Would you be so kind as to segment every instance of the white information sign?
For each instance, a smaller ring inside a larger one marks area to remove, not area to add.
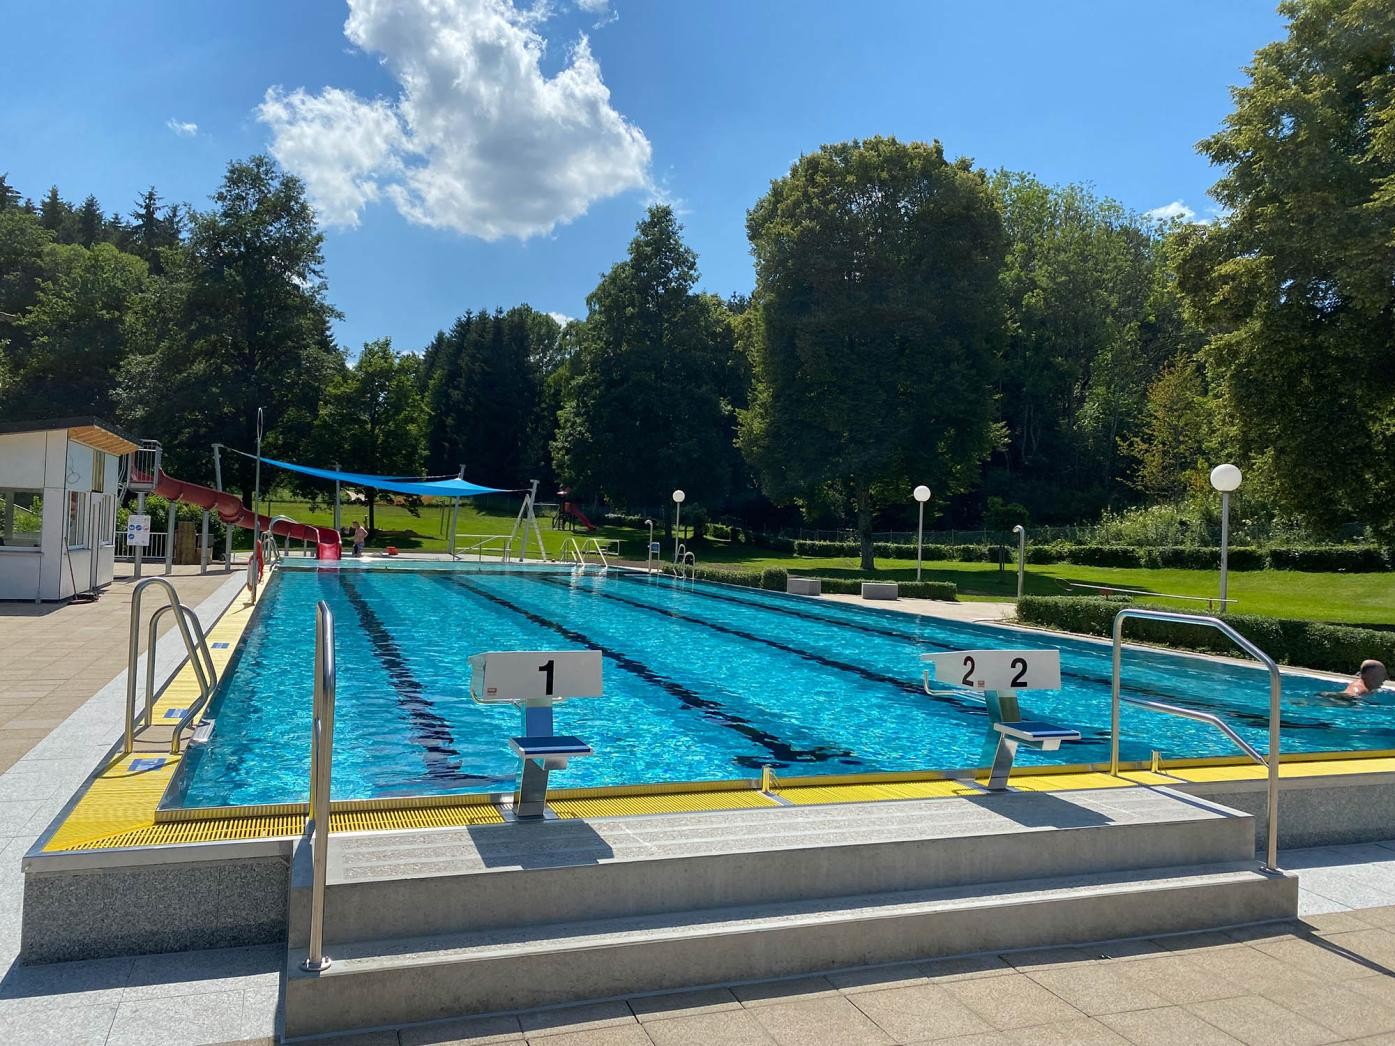
[[[600,650],[555,650],[551,651],[493,651],[470,656],[472,699],[482,703],[508,703],[529,700],[562,699],[574,697],[594,697],[602,695],[602,656]]]
[[[127,519],[126,542],[128,546],[137,546],[148,547],[150,542],[151,518],[149,514],[130,514]]]
[[[966,650],[922,655],[922,661],[935,665],[935,677],[938,682],[951,683],[983,690],[1012,691],[1028,689],[1060,689],[1059,651],[1052,649],[1028,650],[988,650]]]

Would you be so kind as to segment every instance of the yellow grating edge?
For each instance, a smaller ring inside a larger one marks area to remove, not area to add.
[[[154,824],[142,828],[78,842],[65,847],[70,850],[85,850],[291,837],[299,836],[305,829],[305,818],[296,814],[266,817],[236,818]],[[390,810],[337,813],[331,814],[331,831],[341,832],[397,830],[460,827],[503,823],[504,819],[499,809],[493,805],[475,804],[461,807],[394,811]]]

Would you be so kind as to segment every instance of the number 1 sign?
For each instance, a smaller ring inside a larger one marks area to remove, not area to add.
[[[951,683],[983,690],[1010,691],[1029,689],[1060,689],[1059,651],[1055,650],[964,650],[922,655],[921,661],[935,665],[935,677],[938,682]]]
[[[470,688],[472,699],[482,703],[512,703],[537,700],[560,700],[572,697],[602,696],[602,659],[600,650],[554,650],[550,651],[494,651],[472,655],[469,659],[472,671]]]

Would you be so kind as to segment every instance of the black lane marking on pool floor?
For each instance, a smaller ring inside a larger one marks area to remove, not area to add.
[[[431,778],[459,783],[480,783],[497,782],[503,779],[464,772],[449,722],[435,712],[420,683],[410,669],[400,648],[380,618],[358,589],[354,579],[346,574],[339,576],[340,587],[358,617],[363,630],[390,679],[398,698],[399,705],[407,717],[412,728],[410,740],[422,748],[427,772]]]
[[[710,599],[758,609],[767,609],[779,614],[802,618],[837,627],[842,627],[878,636],[920,643],[944,650],[955,650],[954,646],[891,628],[881,628],[748,599],[704,589],[688,588],[683,591]],[[1268,712],[1263,713],[1237,709],[1216,700],[1193,694],[1188,700],[1253,726],[1268,728]],[[1301,730],[1323,730],[1335,728],[1329,721],[1281,718],[1281,728]],[[1109,687],[1113,679],[1062,667],[1061,676]],[[1177,696],[1161,689],[1130,682],[1126,690],[1173,702]],[[614,576],[628,580],[643,581],[644,576],[625,572]]]
[[[735,731],[764,748],[777,760],[784,763],[802,763],[823,762],[834,759],[848,760],[853,752],[820,746],[810,749],[797,748],[728,711],[718,702],[700,695],[682,684],[661,675],[643,663],[570,628],[548,619],[480,587],[457,575],[444,573],[430,575],[435,579],[465,590],[512,612],[583,647],[602,650],[604,656],[622,669],[662,689],[689,707],[702,713],[710,720]],[[747,756],[737,756],[734,761],[745,768],[757,770],[767,762]]]
[[[948,705],[975,718],[986,718],[986,707],[978,703],[947,696],[926,694],[922,686],[860,666],[834,659],[746,631],[624,597],[593,588],[588,591],[596,597],[611,600],[675,620],[698,625],[713,631],[779,650],[823,666],[859,676],[869,681],[883,684],[913,695]],[[541,577],[531,579],[555,587],[571,588],[571,584]]]

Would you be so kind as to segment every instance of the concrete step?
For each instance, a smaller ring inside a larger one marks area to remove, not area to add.
[[[329,944],[679,911],[811,900],[859,894],[958,887],[972,884],[1245,860],[1254,853],[1252,817],[1165,790],[1127,789],[1059,794],[1022,793],[872,804],[734,811],[689,815],[501,825],[458,830],[332,836],[324,937]],[[296,860],[290,902],[290,944],[306,944],[309,900],[308,847]]]
[[[318,976],[301,971],[304,948],[290,948],[286,973],[285,1034],[289,1038],[716,983],[783,976],[874,963],[1177,932],[1293,917],[1297,903],[1296,877],[1265,874],[1248,862],[1011,882],[645,915],[338,945],[327,950],[334,963]]]

